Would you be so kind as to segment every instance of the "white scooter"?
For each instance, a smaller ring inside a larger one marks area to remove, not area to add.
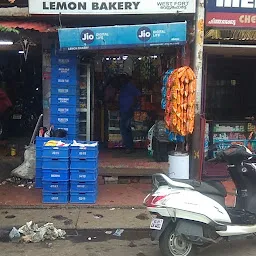
[[[219,182],[212,181],[206,182],[199,182],[192,180],[173,180],[163,174],[157,174],[153,175],[153,180],[154,190],[144,199],[144,203],[147,207],[148,211],[154,216],[151,223],[152,235],[152,240],[159,240],[159,246],[163,255],[168,256],[195,256],[197,248],[204,248],[220,241],[224,239],[228,240],[232,238],[240,239],[249,236],[253,236],[256,232],[256,164],[251,161],[254,156],[249,149],[240,145],[232,145],[231,147],[219,153],[215,159],[216,160],[226,161],[230,175],[237,188],[236,205],[233,209],[225,207],[225,198],[227,194],[224,186]]]

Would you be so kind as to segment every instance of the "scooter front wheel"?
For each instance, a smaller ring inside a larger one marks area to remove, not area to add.
[[[195,256],[195,249],[192,243],[189,241],[183,236],[175,234],[175,225],[169,225],[161,236],[159,240],[159,246],[161,253],[165,256]]]

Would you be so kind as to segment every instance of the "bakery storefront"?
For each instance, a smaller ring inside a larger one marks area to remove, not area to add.
[[[100,159],[100,168],[106,174],[112,175],[123,169],[132,176],[145,172],[152,173],[168,169],[168,152],[175,145],[166,142],[156,156],[150,156],[152,147],[149,138],[151,128],[158,120],[157,129],[160,133],[165,133],[164,120],[164,111],[161,105],[162,98],[161,94],[163,74],[169,70],[186,65],[190,65],[190,56],[192,45],[188,43],[191,39],[189,34],[193,23],[195,11],[195,0],[190,0],[185,2],[177,0],[167,1],[149,1],[143,0],[131,2],[127,1],[79,1],[75,0],[71,2],[61,1],[56,2],[47,0],[36,2],[32,0],[28,3],[31,16],[47,15],[48,19],[59,19],[59,34],[54,45],[51,50],[52,61],[59,54],[76,57],[70,70],[76,70],[76,76],[74,80],[77,84],[77,99],[79,106],[77,112],[79,123],[75,128],[74,123],[66,124],[55,123],[62,119],[57,117],[60,112],[53,113],[53,106],[49,112],[51,123],[58,128],[66,128],[65,125],[72,125],[70,134],[81,140],[95,140],[101,142]],[[124,154],[121,135],[120,136],[118,91],[114,87],[116,79],[121,73],[131,76],[132,82],[141,93],[138,109],[135,111],[132,126],[134,142],[136,153],[128,155]],[[57,73],[53,64],[51,70],[52,75]],[[52,83],[51,95],[56,93]],[[69,86],[68,82],[64,82],[63,86]],[[73,121],[78,119],[74,116]]]

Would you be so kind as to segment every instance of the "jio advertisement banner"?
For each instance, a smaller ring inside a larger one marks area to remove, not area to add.
[[[121,48],[144,47],[158,46],[181,45],[186,44],[187,22],[179,22],[177,23],[166,23],[156,24],[121,26],[97,27],[79,28],[59,29],[58,33],[59,35],[60,49],[65,50],[99,49],[116,49]]]
[[[256,0],[208,0],[206,7],[206,26],[211,27],[234,28],[256,28]]]

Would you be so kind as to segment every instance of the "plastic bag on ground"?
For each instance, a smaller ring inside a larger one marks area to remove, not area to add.
[[[47,240],[55,240],[59,238],[64,239],[66,233],[65,231],[60,229],[56,229],[53,224],[54,223],[48,223],[42,226],[43,227],[38,227],[38,225],[33,223],[34,222],[30,221],[23,226],[18,230],[22,235],[22,236],[21,240],[28,243],[31,242],[36,243]]]
[[[18,230],[14,227],[13,227],[9,234],[9,238],[12,240],[16,240],[17,238],[17,241],[20,237],[20,234]]]
[[[12,169],[11,175],[14,176],[24,179],[28,179],[31,180],[35,178],[35,170],[36,158],[35,149],[35,145],[31,145],[27,147],[24,154],[24,162],[19,166],[13,170]]]

